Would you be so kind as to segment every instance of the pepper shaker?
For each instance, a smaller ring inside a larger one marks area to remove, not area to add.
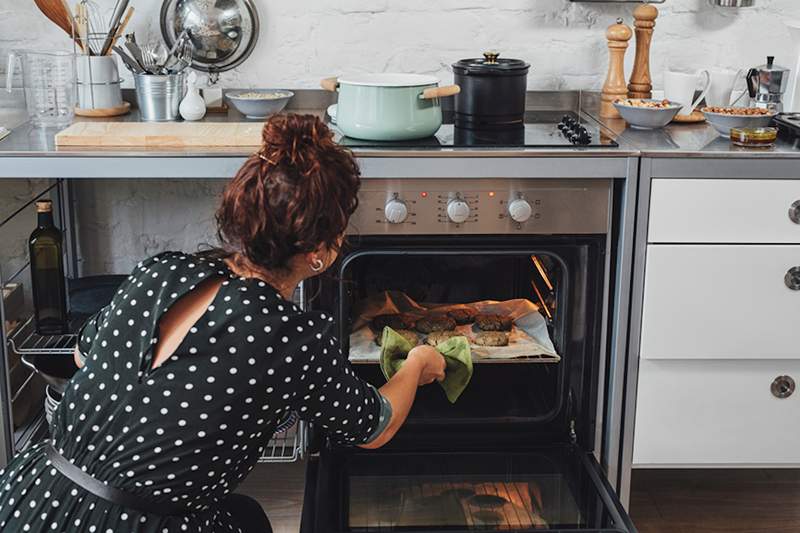
[[[622,19],[618,18],[615,24],[611,25],[606,32],[609,54],[609,65],[607,77],[602,90],[600,116],[604,118],[620,118],[621,116],[613,105],[616,100],[626,98],[628,93],[624,72],[624,58],[628,43],[633,34],[631,28],[623,23]]]
[[[629,97],[634,98],[652,98],[652,80],[650,70],[650,51],[656,19],[659,13],[657,8],[651,4],[645,3],[636,7],[633,13],[635,20],[636,51],[633,69],[628,87]]]

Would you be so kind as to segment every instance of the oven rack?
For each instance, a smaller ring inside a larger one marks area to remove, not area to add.
[[[263,451],[258,461],[260,463],[291,463],[303,458],[306,449],[307,441],[307,427],[305,422],[301,420],[295,424],[284,432],[275,434]]]
[[[16,328],[9,336],[8,341],[13,351],[20,355],[30,354],[41,355],[69,355],[73,354],[77,340],[77,334],[72,333],[60,335],[40,335],[36,332],[33,317],[29,317],[24,323]]]

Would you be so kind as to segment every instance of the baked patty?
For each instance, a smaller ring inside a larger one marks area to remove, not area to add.
[[[476,334],[473,340],[473,344],[480,346],[507,346],[509,342],[509,333],[502,331],[483,331]]]
[[[448,340],[448,339],[461,335],[455,331],[434,331],[428,335],[425,341],[427,344],[435,347],[439,344]]]
[[[408,330],[413,329],[417,318],[415,316],[403,313],[404,314],[386,314],[375,316],[371,322],[372,327],[377,333],[382,333],[384,327],[389,327],[396,330]]]
[[[464,325],[469,324],[473,322],[477,313],[476,309],[468,308],[458,308],[447,312],[447,315],[454,319],[458,325]]]
[[[406,339],[413,346],[417,346],[419,343],[419,337],[417,333],[413,331],[405,329],[399,329],[394,331]],[[375,343],[379,346],[383,345],[382,344],[383,329],[375,338]]]
[[[478,327],[480,329],[484,331],[509,331],[512,329],[513,319],[509,316],[494,314],[478,314],[475,318],[475,323]]]
[[[455,329],[456,325],[456,321],[447,315],[442,313],[438,314],[430,314],[418,320],[415,325],[415,329],[422,333],[430,333],[436,331],[450,331]]]

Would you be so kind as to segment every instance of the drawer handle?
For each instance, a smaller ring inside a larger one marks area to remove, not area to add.
[[[787,273],[784,280],[787,287],[792,290],[796,291],[800,290],[800,267],[792,267]]]
[[[800,200],[793,202],[790,208],[788,214],[790,220],[796,224],[800,224]]]
[[[794,380],[789,376],[779,376],[771,383],[771,392],[776,398],[783,399],[789,398],[794,393],[796,385]]]

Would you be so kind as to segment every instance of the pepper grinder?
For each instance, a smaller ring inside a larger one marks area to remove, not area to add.
[[[628,88],[630,98],[652,98],[652,80],[650,70],[650,50],[656,19],[659,13],[657,8],[651,4],[645,3],[636,7],[633,13],[635,20],[636,51],[634,64]]]
[[[607,77],[602,90],[600,116],[604,118],[620,118],[621,116],[613,105],[616,100],[626,98],[628,93],[624,73],[624,56],[630,40],[633,34],[631,28],[623,23],[622,19],[618,18],[615,24],[611,25],[605,34],[608,40],[609,58],[609,65]]]

